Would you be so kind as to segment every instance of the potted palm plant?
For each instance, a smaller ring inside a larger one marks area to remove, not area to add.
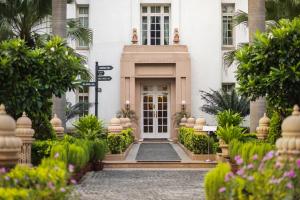
[[[222,152],[222,156],[227,159],[228,157],[229,159],[229,143],[234,139],[240,140],[243,138],[243,134],[244,134],[243,128],[231,125],[232,126],[219,127],[216,133],[219,139],[220,149],[221,147]]]

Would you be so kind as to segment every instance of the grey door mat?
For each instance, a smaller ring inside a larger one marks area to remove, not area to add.
[[[138,162],[180,162],[181,160],[177,153],[174,149],[171,144],[167,143],[142,143],[141,145],[140,143],[139,149],[137,154],[136,159]]]

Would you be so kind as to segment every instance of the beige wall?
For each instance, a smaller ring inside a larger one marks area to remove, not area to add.
[[[177,112],[181,111],[181,103],[184,99],[186,102],[186,108],[189,113],[191,110],[191,69],[190,58],[187,46],[183,45],[158,46],[129,45],[131,46],[125,46],[123,52],[121,59],[121,72],[120,103],[122,108],[124,108],[126,100],[130,100],[130,108],[135,111],[139,119],[137,126],[136,139],[141,139],[140,124],[141,121],[140,116],[141,95],[140,93],[142,84],[151,82],[156,83],[166,83],[170,86],[171,108],[170,112],[171,114],[170,119]],[[177,139],[177,135],[173,126],[173,122],[170,123],[171,129],[171,139]]]

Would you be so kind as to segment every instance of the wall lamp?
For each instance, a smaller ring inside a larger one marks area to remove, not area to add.
[[[182,100],[181,105],[181,109],[184,113],[186,109],[186,101],[184,100]]]
[[[130,110],[130,101],[128,100],[126,100],[125,105],[126,110]]]

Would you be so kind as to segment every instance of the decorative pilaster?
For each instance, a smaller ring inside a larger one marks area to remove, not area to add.
[[[110,126],[109,124],[108,129],[109,133],[120,133],[122,131],[123,127],[122,128],[120,119],[116,118],[112,118],[110,122]]]
[[[58,139],[63,139],[64,135],[64,127],[62,125],[62,121],[58,118],[56,114],[54,114],[54,116],[51,120],[50,122],[53,128],[56,133]]]
[[[21,150],[22,142],[20,138],[16,137],[16,131],[15,133],[16,125],[15,120],[10,116],[6,113],[5,107],[2,103],[2,105],[0,105],[0,167],[12,167],[16,165],[18,163],[20,150]]]
[[[299,106],[295,105],[293,109],[293,111],[292,115],[288,117],[283,121],[282,126],[282,138],[279,138],[276,143],[276,146],[278,150],[279,156],[279,161],[283,161],[287,160],[292,162],[299,158],[300,158],[300,117]]]
[[[22,141],[22,145],[20,155],[19,163],[22,164],[31,165],[31,147],[34,140],[33,135],[34,135],[34,131],[32,128],[32,122],[27,116],[25,112],[24,111],[22,117],[18,118],[16,125],[16,136],[20,138]]]
[[[263,117],[259,120],[259,125],[256,130],[257,132],[256,136],[257,134],[258,139],[265,140],[267,138],[269,130],[270,121],[271,120],[267,117],[266,112]]]

